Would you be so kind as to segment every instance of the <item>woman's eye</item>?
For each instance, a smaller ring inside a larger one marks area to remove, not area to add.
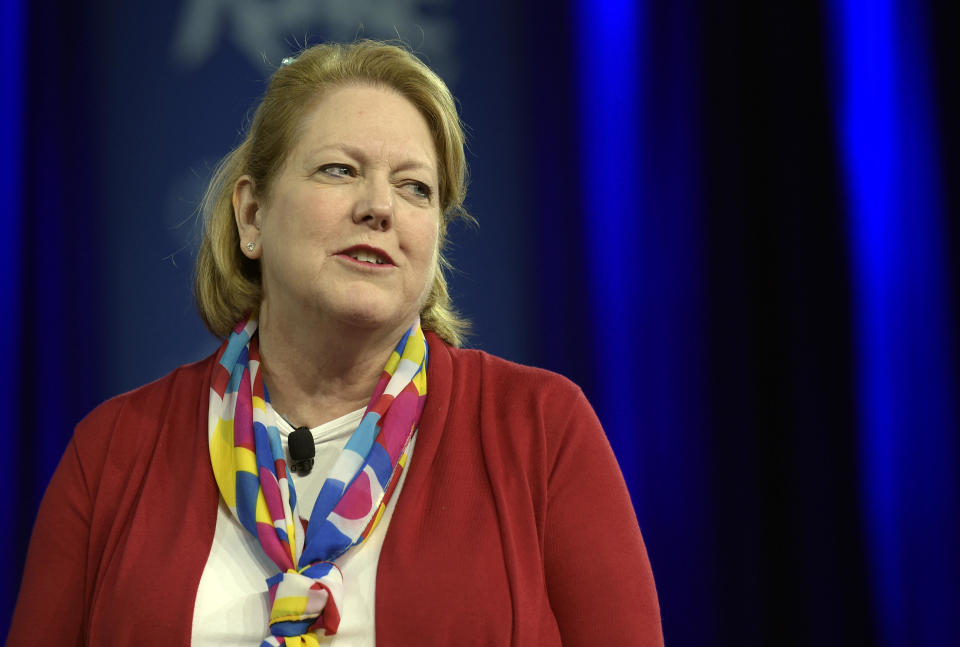
[[[422,182],[412,181],[405,184],[413,194],[420,198],[429,199],[432,194],[431,188]]]
[[[328,164],[320,167],[319,171],[328,175],[335,177],[353,177],[355,174],[354,169],[348,165],[342,164]]]

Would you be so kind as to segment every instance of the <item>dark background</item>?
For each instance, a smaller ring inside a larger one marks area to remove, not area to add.
[[[582,386],[600,415],[627,479],[655,572],[667,645],[960,645],[960,507],[957,387],[958,224],[957,31],[944,3],[853,0],[789,3],[684,0],[525,2],[258,0],[181,0],[169,2],[1,0],[0,188],[5,298],[0,372],[8,403],[0,437],[4,563],[0,584],[0,629],[9,621],[36,506],[76,422],[99,402],[215,350],[191,304],[190,274],[199,234],[194,210],[215,162],[235,144],[272,69],[305,42],[402,37],[449,82],[469,128],[470,210],[481,224],[453,230],[454,300],[476,325],[469,345],[564,373]]]

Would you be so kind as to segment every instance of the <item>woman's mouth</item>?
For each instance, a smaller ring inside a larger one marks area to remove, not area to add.
[[[394,265],[393,261],[387,253],[381,249],[365,245],[357,245],[345,249],[335,254],[338,256],[343,256],[359,263],[371,265]]]

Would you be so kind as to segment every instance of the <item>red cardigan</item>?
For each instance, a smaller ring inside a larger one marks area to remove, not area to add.
[[[599,423],[578,387],[556,374],[507,362],[479,351],[453,349],[429,334],[428,396],[411,465],[380,555],[376,585],[376,645],[662,645],[658,603],[649,563],[626,487]],[[189,645],[195,595],[213,538],[219,496],[210,466],[207,442],[207,407],[212,358],[180,368],[159,381],[105,402],[79,424],[44,497],[34,529],[8,645],[27,645],[44,635],[63,645]]]

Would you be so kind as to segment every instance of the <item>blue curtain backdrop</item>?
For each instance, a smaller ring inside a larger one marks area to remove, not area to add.
[[[627,479],[657,580],[668,645],[960,645],[960,447],[958,443],[958,201],[957,42],[946,4],[900,0],[826,0],[793,6],[732,0],[510,2],[394,1],[390,9],[309,0],[131,3],[1,0],[0,45],[5,68],[0,116],[0,214],[8,250],[0,258],[8,303],[2,320],[3,388],[9,396],[0,471],[4,491],[0,628],[7,626],[38,501],[76,422],[99,402],[210,353],[216,346],[191,308],[190,269],[197,242],[194,207],[216,160],[232,147],[273,66],[305,40],[403,37],[451,83],[470,131],[471,188],[468,205],[481,226],[453,231],[453,297],[476,326],[470,345],[563,373],[582,385],[603,422]]]

